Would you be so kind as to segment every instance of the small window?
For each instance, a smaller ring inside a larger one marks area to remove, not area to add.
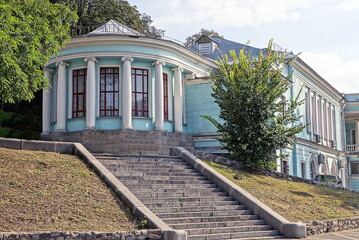
[[[351,174],[359,174],[359,162],[355,163],[350,163],[351,170]]]
[[[288,162],[287,160],[282,160],[282,173],[286,175],[290,174],[289,173],[289,169]]]
[[[148,70],[146,69],[141,69],[133,68],[132,71],[132,116],[141,117],[148,117]]]
[[[351,132],[351,143],[352,145],[356,145],[356,135],[355,137],[356,133],[355,129],[352,129]]]
[[[302,178],[306,178],[306,163],[304,162],[301,163],[301,168]]]
[[[72,118],[78,118],[85,117],[86,115],[86,85],[87,69],[79,69],[77,70],[73,70],[73,74],[72,79],[73,77],[73,92],[72,111]]]
[[[117,68],[101,68],[100,71],[100,116],[118,116],[119,114],[119,69]]]
[[[164,120],[168,120],[169,119],[168,116],[168,75],[164,73],[163,74],[163,86],[164,90],[163,88],[164,104]]]

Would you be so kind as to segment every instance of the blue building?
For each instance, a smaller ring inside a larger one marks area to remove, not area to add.
[[[45,68],[45,75],[53,86],[43,93],[43,139],[81,142],[92,151],[97,152],[155,154],[168,154],[168,148],[175,146],[194,147],[195,149],[214,153],[223,151],[220,147],[216,128],[207,120],[199,116],[210,115],[219,120],[219,109],[211,95],[212,90],[208,78],[210,71],[216,67],[214,60],[233,49],[237,51],[245,47],[255,56],[265,50],[218,38],[200,37],[193,46],[187,48],[180,44],[171,41],[145,36],[114,21],[110,21],[94,31],[84,35],[73,37],[61,51],[59,55],[52,58]],[[292,85],[285,98],[290,99],[295,97],[304,85],[301,98],[306,100],[305,104],[297,109],[297,114],[306,116],[301,121],[310,124],[306,130],[299,134],[293,145],[283,150],[289,157],[285,159],[278,159],[278,170],[296,176],[312,179],[318,174],[328,174],[340,176],[345,186],[349,186],[345,146],[346,140],[344,118],[345,98],[303,61],[299,58],[285,66],[284,75],[293,71]]]
[[[359,190],[359,133],[359,93],[353,94],[344,94],[347,102],[345,108],[345,122],[346,144],[346,150],[348,154],[348,161],[349,183],[349,187],[353,189]]]

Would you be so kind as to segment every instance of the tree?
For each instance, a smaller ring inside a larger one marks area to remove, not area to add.
[[[234,50],[230,52],[231,59],[226,55],[221,59],[216,62],[218,66],[218,70],[212,73],[210,77],[213,91],[212,95],[220,108],[220,117],[224,123],[220,123],[208,116],[203,116],[212,122],[218,128],[218,132],[223,136],[220,140],[224,149],[228,150],[232,158],[244,163],[250,170],[267,169],[273,169],[277,156],[275,152],[288,146],[288,144],[292,144],[292,139],[306,127],[297,121],[303,116],[297,116],[295,113],[296,108],[303,103],[303,100],[299,100],[299,95],[294,99],[287,100],[283,98],[284,95],[290,87],[291,83],[290,79],[292,75],[284,76],[282,74],[286,54],[272,50],[272,40],[268,46],[266,54],[260,53],[257,58],[253,57],[245,49],[241,49],[238,56]]]
[[[197,39],[203,35],[210,37],[224,38],[224,36],[220,35],[216,32],[213,30],[208,30],[204,28],[201,28],[200,32],[194,34],[190,36],[185,39],[185,46],[188,47],[194,44]]]
[[[52,4],[47,0],[0,0],[0,102],[9,103],[17,102],[21,100],[31,100],[34,96],[34,92],[44,88],[49,84],[45,78],[42,69],[45,64],[53,54],[57,53],[58,50],[70,37],[68,33],[71,23],[76,20],[76,15],[63,5],[56,4]]]
[[[145,14],[141,15],[135,6],[131,6],[127,1],[121,0],[49,0],[53,3],[59,3],[67,5],[72,10],[76,11],[79,18],[78,22],[73,25],[72,28],[73,35],[85,34],[89,32],[112,19],[131,28],[144,34],[156,37],[160,37],[159,32],[164,31],[151,26],[152,21],[151,17]]]

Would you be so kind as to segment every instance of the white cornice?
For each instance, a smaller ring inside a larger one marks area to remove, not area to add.
[[[174,59],[170,57],[149,54],[137,53],[131,53],[131,57],[136,58],[148,59],[152,60],[156,59],[156,60],[164,62],[169,63],[197,74],[200,76],[206,76],[207,74],[206,72],[198,68],[196,68],[187,63],[184,62],[177,59]],[[72,59],[81,58],[85,58],[89,56],[101,57],[110,56],[120,57],[127,56],[130,54],[127,52],[115,51],[117,52],[109,52],[105,51],[107,52],[90,52],[71,54],[60,56],[57,57],[50,60],[45,67],[53,63],[55,63],[59,61],[68,61]]]
[[[336,149],[331,148],[317,143],[305,139],[299,138],[295,138],[297,139],[293,139],[294,143],[297,144],[305,145],[305,146],[320,150],[318,151],[321,151],[332,154],[341,156],[345,156],[346,152],[344,151],[340,151]]]
[[[145,37],[116,36],[93,36],[91,37],[86,37],[72,38],[66,45],[65,49],[69,49],[81,47],[98,46],[118,45],[119,46],[125,45],[126,46],[138,46],[154,48],[169,51],[174,53],[195,64],[198,64],[203,67],[208,68],[216,68],[216,65],[213,60],[207,58],[197,53],[190,50],[179,44],[170,41],[164,40]]]
[[[300,58],[296,58],[295,60],[290,63],[290,65],[294,66],[296,68],[310,79],[314,80],[318,86],[318,87],[315,86],[311,83],[307,81],[294,72],[294,75],[299,78],[310,88],[317,92],[321,95],[332,101],[332,103],[337,102],[341,105],[345,104],[344,103],[344,100],[342,94],[332,86],[308,65],[302,60]],[[324,91],[321,89],[323,89],[327,92],[322,92]]]

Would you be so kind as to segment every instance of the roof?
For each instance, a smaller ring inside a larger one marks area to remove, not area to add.
[[[95,30],[85,35],[85,36],[98,35],[121,35],[140,36],[146,36],[128,27],[113,20],[110,20],[110,21],[104,24]]]

